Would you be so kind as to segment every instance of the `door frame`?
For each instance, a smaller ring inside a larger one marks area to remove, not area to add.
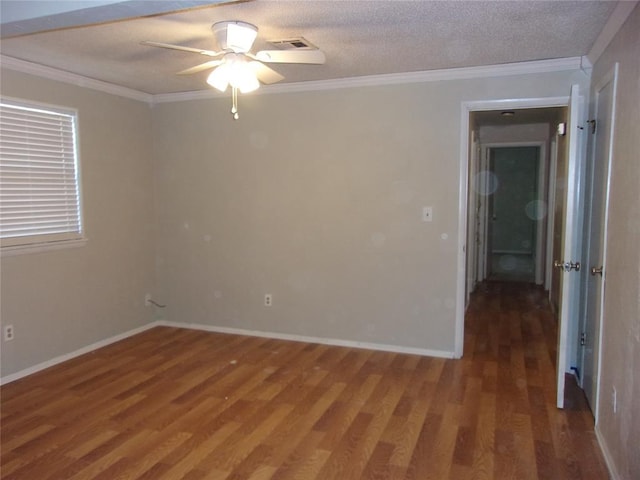
[[[596,312],[594,330],[597,340],[594,350],[595,404],[591,406],[594,417],[595,424],[598,425],[601,388],[600,388],[602,341],[602,330],[604,315],[604,302],[606,283],[606,276],[609,212],[611,173],[613,155],[617,94],[617,86],[619,70],[619,64],[617,61],[614,65],[591,91],[590,99],[593,103],[593,118],[599,118],[598,101],[600,93],[605,86],[612,82],[612,96],[611,115],[609,127],[610,135],[606,161],[607,165],[607,176],[605,180],[604,194],[602,234],[601,243],[601,259],[597,259],[603,267],[603,272],[599,290],[600,300],[599,311]],[[587,244],[584,252],[585,267],[589,270],[593,262],[590,252],[591,240],[589,233],[594,220],[592,216],[592,197],[590,197],[587,214],[588,218],[584,231]],[[594,168],[596,160],[596,135],[591,135],[589,146],[589,160],[591,164],[588,181],[590,194],[593,192],[593,186],[595,181]],[[585,281],[581,288],[583,292],[583,304],[584,312],[580,326],[582,332],[586,331],[586,327],[588,312],[589,275],[588,272],[585,276]],[[584,369],[584,347],[579,355],[580,368]]]
[[[554,217],[556,198],[556,177],[558,150],[558,139],[556,134],[550,139],[549,148],[550,156],[549,163],[548,196],[547,234],[545,259],[552,259],[553,255],[553,234]],[[551,298],[552,268],[547,268],[545,272],[544,284],[544,288],[548,293],[549,301]]]
[[[469,146],[470,114],[475,111],[510,110],[532,108],[559,107],[565,107],[569,105],[570,96],[512,99],[499,99],[461,102],[459,172],[459,201],[458,224],[458,242],[455,321],[454,356],[458,358],[462,358],[464,347],[464,325],[465,305],[467,229],[468,215],[467,209],[469,192]]]
[[[480,229],[477,221],[470,224],[467,230],[467,245],[469,245],[467,252],[467,265],[471,265],[466,274],[467,277],[465,287],[465,309],[468,307],[471,293],[473,292],[480,276],[481,276],[478,270],[480,265],[479,250]],[[470,140],[469,161],[472,174],[477,173],[481,168],[481,148],[476,130],[471,130],[470,134],[471,138]],[[477,202],[477,196],[469,196],[469,213],[476,212],[476,217],[481,207]]]

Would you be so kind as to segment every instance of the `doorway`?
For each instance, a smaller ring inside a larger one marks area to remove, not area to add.
[[[487,249],[488,280],[535,283],[538,242],[538,225],[546,211],[540,212],[539,200],[540,196],[539,174],[540,162],[540,147],[532,146],[514,147],[492,147],[488,149],[489,165],[489,173],[493,180],[494,190],[487,198],[489,222],[486,241]]]
[[[589,169],[587,177],[587,197],[589,205],[587,213],[584,243],[586,247],[584,261],[587,268],[583,276],[583,309],[580,342],[582,348],[578,360],[581,385],[596,420],[598,419],[599,377],[601,334],[606,275],[606,259],[610,170],[614,130],[618,64],[613,68],[594,89],[594,119],[590,124],[592,136],[591,153],[589,157]]]
[[[557,260],[546,255],[544,261],[545,270],[551,269],[553,264],[572,266],[575,257],[580,255],[581,245],[575,233],[582,221],[579,200],[582,172],[582,167],[578,160],[581,154],[582,136],[580,131],[583,112],[579,85],[572,85],[568,96],[555,98],[466,102],[462,106],[461,155],[460,159],[461,175],[461,202],[460,231],[468,234],[460,237],[458,308],[456,323],[456,355],[461,355],[464,338],[464,306],[470,292],[465,289],[465,283],[472,289],[474,284],[465,277],[470,265],[476,265],[478,250],[473,243],[483,242],[477,234],[480,229],[475,217],[482,208],[482,200],[475,204],[472,189],[478,176],[487,175],[480,168],[482,159],[474,163],[477,137],[481,145],[485,139],[478,129],[487,115],[512,121],[514,116],[521,119],[513,125],[509,134],[528,134],[526,124],[541,123],[546,134],[544,150],[549,160],[551,152],[552,138],[558,139],[557,150],[563,154],[562,162],[558,156],[556,172],[550,172],[548,164],[544,181],[537,184],[540,191],[544,185],[545,191],[543,196],[546,224],[552,224],[551,219],[561,218],[561,224],[547,229],[540,245],[545,244],[554,229],[563,232],[557,241],[553,239],[554,251],[557,242],[561,247],[562,259]],[[579,303],[576,275],[567,267],[559,284],[562,295],[562,306],[558,314],[558,343],[556,365],[558,383],[557,388],[557,406],[561,408],[564,403],[564,379],[575,359],[576,351],[570,340],[574,338],[577,330],[577,307]],[[563,200],[554,206],[547,203],[552,196],[549,187],[550,173],[556,173],[556,200]],[[526,122],[522,120],[533,118],[544,118],[543,122]],[[524,141],[522,137],[515,140],[512,136],[509,140],[501,139],[493,142]],[[490,127],[506,127],[503,119],[499,122]],[[562,132],[572,132],[561,138],[559,126],[564,127]],[[465,241],[469,238],[476,239],[467,246]]]

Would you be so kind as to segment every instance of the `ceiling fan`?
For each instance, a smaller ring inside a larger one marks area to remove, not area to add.
[[[211,27],[220,50],[214,51],[150,41],[140,42],[145,45],[200,54],[214,59],[176,73],[191,74],[214,68],[207,78],[207,83],[220,91],[224,92],[230,84],[232,91],[232,114],[234,119],[238,119],[237,97],[238,91],[245,93],[258,89],[261,82],[265,84],[272,84],[282,80],[283,76],[265,64],[270,63],[307,64],[325,64],[325,53],[320,50],[303,43],[301,49],[271,50],[263,50],[253,54],[250,50],[257,36],[258,28],[254,25],[241,21],[224,21],[215,23]]]

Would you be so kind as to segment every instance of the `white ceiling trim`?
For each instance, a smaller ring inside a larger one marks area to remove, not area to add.
[[[403,84],[503,76],[554,72],[561,71],[579,70],[583,64],[583,57],[568,57],[555,59],[486,66],[469,67],[405,73],[376,75],[330,80],[314,81],[265,86],[248,95],[302,92]],[[154,95],[60,70],[6,56],[0,54],[0,65],[4,68],[107,93],[152,104],[225,97],[226,95],[211,89],[206,90]]]
[[[466,79],[563,71],[580,70],[582,63],[582,56],[556,59],[487,66],[468,67],[393,74],[386,74],[330,80],[313,81],[263,86],[249,95],[303,92],[390,85]],[[198,91],[153,95],[153,103],[163,103],[211,98],[218,98],[225,95],[213,90]]]
[[[152,95],[132,89],[113,84],[57,69],[21,60],[11,57],[0,55],[0,67],[41,77],[48,79],[100,91],[118,96],[149,103],[153,101]]]

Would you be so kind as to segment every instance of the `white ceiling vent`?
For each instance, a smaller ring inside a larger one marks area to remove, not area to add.
[[[267,42],[279,49],[288,50],[298,49],[315,50],[318,48],[303,37],[296,37],[298,38],[293,38],[278,40],[270,40]]]

